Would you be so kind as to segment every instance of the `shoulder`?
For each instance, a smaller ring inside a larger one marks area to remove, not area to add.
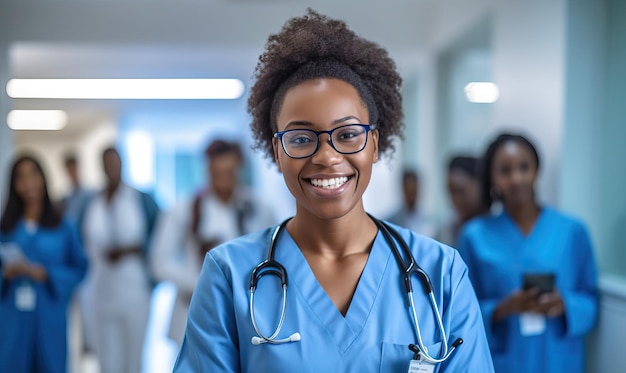
[[[255,267],[262,261],[266,259],[267,252],[271,241],[271,236],[276,226],[272,226],[234,239],[221,244],[209,252],[205,260],[209,260],[214,261],[221,270],[227,277],[231,277],[234,271],[239,272],[244,269],[248,271]]]
[[[551,230],[562,232],[567,232],[571,235],[574,235],[578,237],[588,236],[588,231],[585,223],[581,219],[569,214],[548,206],[544,206],[542,213],[547,224],[549,224]]]
[[[473,218],[462,227],[459,237],[464,238],[479,236],[483,235],[493,230],[497,230],[501,223],[503,218],[501,214],[496,215],[490,214],[486,214]]]
[[[584,230],[585,225],[582,220],[568,213],[561,211],[549,206],[542,207],[542,212],[545,216],[551,223],[569,227],[574,228],[583,228]]]

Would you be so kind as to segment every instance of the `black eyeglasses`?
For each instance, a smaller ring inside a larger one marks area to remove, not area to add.
[[[316,131],[308,129],[293,129],[275,133],[274,137],[280,139],[283,150],[289,157],[298,159],[310,157],[318,150],[320,142],[318,137],[322,134],[328,134],[330,139],[329,143],[336,152],[343,154],[352,154],[357,153],[363,150],[367,144],[368,132],[375,129],[375,125],[359,124],[349,124],[332,129],[328,131]]]

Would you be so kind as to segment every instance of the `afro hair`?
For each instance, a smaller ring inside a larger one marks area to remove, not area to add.
[[[273,154],[272,142],[273,134],[277,129],[275,121],[276,116],[287,90],[305,80],[325,77],[342,79],[356,88],[368,110],[373,124],[379,133],[379,152],[383,154],[394,151],[393,137],[403,138],[404,126],[403,122],[402,99],[400,91],[402,80],[386,50],[376,44],[361,37],[347,27],[344,21],[332,19],[308,8],[306,15],[288,20],[279,33],[270,35],[266,44],[265,50],[260,56],[254,75],[255,81],[248,100],[248,111],[252,117],[251,127],[255,141],[255,148],[264,150],[266,156],[272,158]],[[313,64],[317,68],[306,68]]]

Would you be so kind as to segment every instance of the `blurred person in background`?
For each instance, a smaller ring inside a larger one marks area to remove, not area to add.
[[[64,161],[65,170],[71,184],[71,190],[61,199],[61,211],[68,217],[75,220],[80,225],[86,207],[91,197],[95,194],[94,191],[85,188],[80,181],[79,170],[79,163],[77,157],[73,154],[67,154]]]
[[[389,216],[387,220],[393,223],[409,229],[417,233],[425,235],[433,238],[437,232],[436,224],[423,212],[420,206],[420,178],[417,171],[409,169],[405,169],[402,174],[402,205],[396,212]]]
[[[200,273],[205,254],[219,244],[237,237],[272,225],[277,222],[271,209],[254,196],[251,190],[242,184],[239,179],[244,159],[239,144],[218,139],[210,143],[205,152],[208,175],[208,187],[192,198],[184,200],[159,219],[151,252],[151,268],[157,280],[173,282],[177,287],[177,295],[170,323],[169,337],[180,347],[184,333],[190,299]]]
[[[13,163],[9,183],[9,194],[0,222],[0,368],[1,372],[22,373],[44,372],[63,373],[67,372],[67,317],[68,305],[75,287],[85,275],[87,263],[75,224],[60,215],[55,209],[49,197],[44,173],[38,161],[29,156],[22,156]]]
[[[537,201],[535,189],[540,163],[538,154],[532,143],[522,135],[502,134],[491,143],[485,153],[482,194],[487,206],[498,200],[504,205],[501,214],[475,218],[464,227],[459,240],[459,250],[469,268],[469,273],[480,303],[496,371],[509,373],[524,372],[584,372],[584,337],[595,326],[598,310],[597,270],[590,238],[583,223]],[[524,278],[531,274],[543,275],[542,284],[529,284]]]
[[[480,159],[468,156],[455,156],[450,161],[448,165],[447,180],[447,187],[449,196],[454,210],[454,214],[450,220],[441,226],[437,236],[438,240],[456,248],[457,244],[457,239],[462,226],[473,218],[489,211],[482,201],[481,189],[480,166]]]
[[[91,200],[85,214],[84,229],[84,241],[92,263],[92,269],[89,274],[93,282],[92,295],[96,324],[95,333],[96,347],[101,373],[140,373],[144,340],[148,317],[152,285],[147,263],[147,251],[154,223],[159,211],[152,197],[125,184],[121,179],[122,163],[116,148],[108,148],[103,152],[102,158],[104,171],[107,181],[106,187]]]

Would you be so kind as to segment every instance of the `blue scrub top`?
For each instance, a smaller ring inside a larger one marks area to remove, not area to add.
[[[21,276],[11,280],[3,279],[0,265],[0,372],[24,373],[37,372],[62,373],[67,371],[66,357],[67,353],[67,307],[74,289],[84,276],[87,269],[87,260],[80,242],[77,228],[65,218],[57,228],[39,228],[31,232],[26,226],[24,221],[20,221],[14,230],[6,234],[0,233],[0,242],[9,242],[17,244],[29,261],[44,266],[48,276],[46,282],[37,282],[25,276]],[[35,294],[35,309],[28,311],[20,310],[16,305],[17,288],[24,285],[31,286]]]
[[[316,279],[305,258],[286,229],[277,236],[275,259],[284,266],[288,274],[287,306],[284,324],[278,338],[285,338],[295,332],[301,333],[301,341],[278,345],[265,344],[253,345],[250,338],[257,335],[251,322],[249,306],[251,271],[266,258],[273,227],[225,243],[208,253],[191,301],[186,334],[173,372],[298,372],[407,372],[413,354],[407,346],[417,341],[400,271],[389,245],[379,231],[346,315],[341,314]],[[417,262],[430,276],[449,343],[460,337],[465,341],[447,361],[435,367],[435,371],[464,372],[492,372],[493,368],[478,303],[467,273],[467,267],[454,249],[400,227],[394,226],[407,242]],[[255,295],[255,312],[257,323],[264,334],[271,335],[280,319],[282,294],[279,278],[265,275],[259,282]],[[441,337],[430,302],[414,275],[413,282],[415,303],[423,340],[433,358],[440,355]]]
[[[496,216],[489,216],[476,219],[467,224],[460,237],[459,250],[470,269],[470,276],[480,303],[496,371],[509,373],[524,372],[583,372],[585,368],[584,353],[584,337],[596,324],[598,308],[597,271],[589,234],[582,223],[551,208],[544,207],[529,235],[524,235],[509,215],[504,212]],[[533,336],[523,335],[520,330],[520,317],[516,314],[496,323],[492,322],[494,310],[503,299],[523,287],[523,275],[528,272],[533,273],[555,273],[555,286],[562,296],[565,306],[565,315],[547,318],[545,333]]]

